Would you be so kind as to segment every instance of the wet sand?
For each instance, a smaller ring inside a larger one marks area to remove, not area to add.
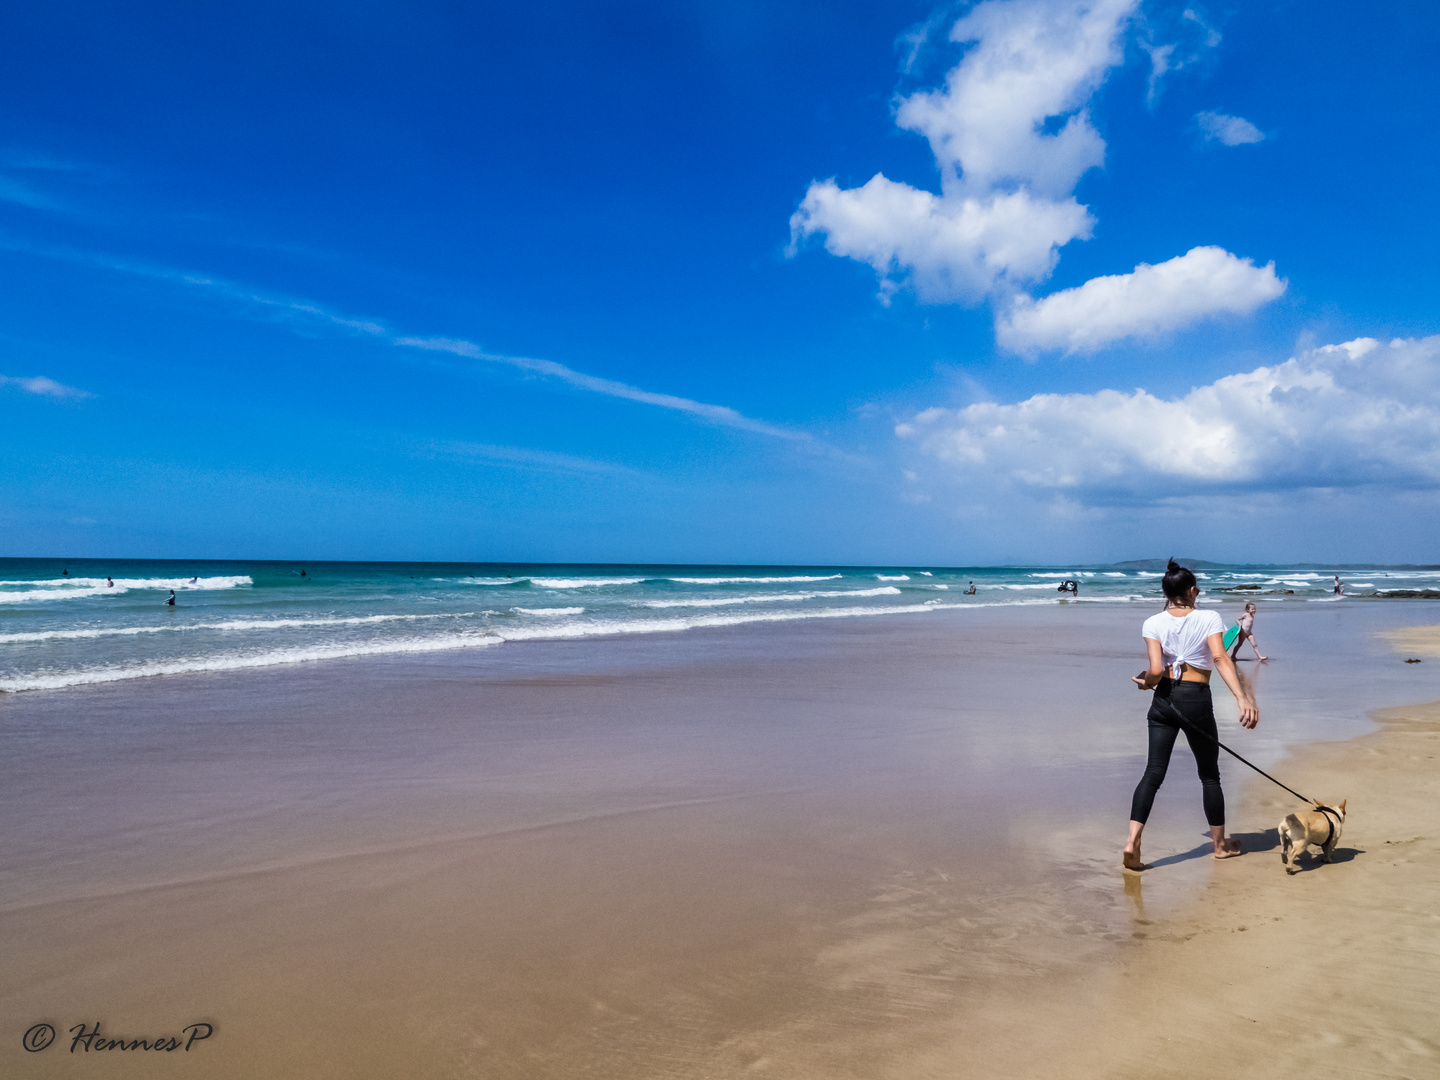
[[[1110,1075],[1112,1042],[1084,1037],[1100,1000],[1154,1009],[1187,992],[1162,950],[1206,919],[1244,915],[1243,950],[1302,918],[1282,913],[1272,932],[1248,909],[1249,877],[1290,899],[1376,885],[1362,856],[1286,881],[1271,853],[1216,867],[1198,855],[1198,783],[1180,751],[1147,835],[1146,856],[1160,864],[1127,893],[1117,854],[1129,792],[1143,762],[1143,698],[1124,684],[1139,657],[1135,611],[1060,605],[952,617],[719,631],[387,662],[348,662],[22,695],[0,701],[4,889],[0,901],[0,1071],[13,1076],[68,1076],[80,1067],[66,1029],[98,1021],[116,1039],[162,1036],[205,1021],[216,1034],[163,1066],[209,1077],[933,1076]],[[1352,736],[1364,728],[1362,697],[1440,698],[1440,663],[1401,667],[1383,644],[1365,644],[1406,616],[1376,604],[1353,613],[1267,613],[1267,648],[1332,659],[1332,676],[1299,678],[1276,663],[1254,674],[1262,701],[1285,704],[1247,747],[1268,763],[1305,738]],[[1383,818],[1363,784],[1384,790],[1386,752],[1365,753],[1344,841],[1372,851]],[[148,1077],[161,1065],[143,1051],[88,1053],[86,1072]],[[1278,809],[1247,787],[1230,820],[1262,840]],[[1396,682],[1358,692],[1346,663],[1395,666]],[[59,1029],[56,1045],[26,1054],[19,1036],[41,1020]],[[1413,871],[1401,869],[1368,903],[1396,910]],[[1191,1014],[1178,1026],[1162,1010],[1151,1025],[1171,1038],[1204,1036]],[[1202,978],[1242,987],[1250,968],[1235,957]],[[1399,947],[1400,925],[1377,943],[1377,971]]]
[[[1016,1077],[1196,1078],[1428,1078],[1440,1075],[1440,750],[1440,704],[1377,711],[1378,731],[1353,741],[1303,747],[1281,765],[1287,777],[1302,777],[1306,793],[1325,802],[1347,800],[1347,820],[1332,863],[1323,864],[1316,849],[1299,861],[1303,871],[1291,878],[1282,872],[1276,828],[1239,831],[1251,854],[1217,867],[1200,898],[1177,912],[1149,919],[1144,905],[1145,874],[1134,876],[1135,938],[1143,944],[1114,966],[1097,974],[1098,1005],[1070,1011],[1062,1021],[1073,1036],[1065,1048],[1027,1057],[1008,1073]],[[1297,804],[1262,780],[1247,785],[1242,812],[1247,821],[1278,821]]]

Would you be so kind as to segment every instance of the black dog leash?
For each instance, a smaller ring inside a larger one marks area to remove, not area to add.
[[[1306,797],[1281,782],[1231,749],[1215,737],[1193,726],[1168,699],[1157,694],[1153,700],[1162,703],[1186,731],[1198,733],[1214,743],[1240,761],[1285,790],[1303,801],[1309,803],[1322,810],[1328,809],[1317,801]]]

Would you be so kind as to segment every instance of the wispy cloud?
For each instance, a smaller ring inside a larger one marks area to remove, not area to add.
[[[1217,141],[1226,146],[1234,146],[1260,143],[1267,137],[1254,124],[1243,118],[1212,111],[1203,111],[1196,115],[1197,122],[1209,141]]]
[[[84,390],[68,386],[44,376],[17,377],[0,376],[0,387],[12,387],[27,393],[62,400],[74,400],[92,398],[93,394]]]
[[[505,365],[561,381],[589,392],[685,413],[715,424],[826,449],[808,433],[748,417],[733,408],[639,388],[629,384],[578,371],[556,361],[487,352],[473,342],[458,339],[397,334],[378,320],[339,314],[311,301],[271,295],[221,278],[104,254],[40,245],[0,236],[0,247],[198,289],[250,312],[264,311],[277,318],[355,334],[398,347],[446,353],[472,360]]]
[[[78,179],[94,172],[89,166],[29,151],[13,148],[0,148],[0,201],[39,210],[73,213],[74,208],[56,197],[49,189],[54,187],[57,179]]]
[[[495,464],[548,471],[602,475],[643,476],[641,472],[618,464],[555,452],[513,446],[456,441],[438,441],[424,444],[424,451],[435,455],[464,459],[477,459]]]
[[[1140,44],[1150,57],[1151,69],[1147,87],[1147,105],[1153,108],[1158,101],[1162,82],[1167,76],[1193,67],[1205,59],[1208,53],[1218,47],[1222,40],[1221,33],[1192,8],[1185,8],[1178,18],[1163,10],[1153,8],[1145,16],[1145,28]],[[1161,36],[1175,39],[1162,43],[1158,40]],[[1157,22],[1169,24],[1162,29],[1157,29]]]
[[[473,342],[444,338],[399,337],[393,340],[397,346],[449,353],[467,358],[506,365],[557,379],[592,392],[692,414],[715,423],[785,439],[808,441],[811,437],[807,434],[752,419],[729,407],[704,403],[672,395],[652,392],[623,383],[582,373],[554,361],[486,352]]]
[[[58,210],[63,208],[58,202],[44,193],[12,177],[0,173],[0,201],[22,206],[32,209],[49,210]]]

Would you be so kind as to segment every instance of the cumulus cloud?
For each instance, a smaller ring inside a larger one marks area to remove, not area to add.
[[[1229,376],[1174,399],[1159,398],[1142,389],[1066,395],[1042,394],[1014,404],[980,403],[960,409],[930,409],[897,426],[897,434],[956,471],[967,484],[997,485],[1094,502],[1112,498],[1158,497],[1179,492],[1201,494],[1240,489],[1256,491],[1377,485],[1413,489],[1440,489],[1440,337],[1384,343],[1368,338],[1316,348],[1279,364]]]
[[[882,278],[882,296],[888,297],[906,277],[923,301],[981,300],[1003,279],[1014,282],[1034,281],[1048,276],[1055,263],[1057,246],[1090,235],[1094,219],[1073,198],[1059,201],[1037,198],[1024,190],[982,198],[938,196],[877,175],[859,189],[843,189],[830,180],[812,184],[791,224],[799,236],[823,231],[826,251],[870,264]]]
[[[20,377],[0,376],[0,386],[9,386],[31,394],[58,399],[81,399],[93,397],[89,392],[62,384],[45,376]]]
[[[953,24],[949,39],[969,47],[939,88],[914,93],[897,101],[896,124],[927,138],[941,177],[939,194],[876,174],[860,187],[844,188],[833,179],[812,182],[790,222],[792,255],[806,238],[821,237],[828,253],[869,264],[879,276],[882,303],[906,285],[924,302],[995,303],[997,343],[1026,354],[1049,348],[1088,352],[1125,337],[1152,336],[1186,327],[1208,316],[1249,312],[1285,291],[1271,264],[1261,269],[1217,247],[1199,247],[1169,262],[1104,277],[1036,301],[1027,292],[1050,276],[1065,244],[1091,237],[1096,219],[1073,195],[1081,176],[1104,163],[1106,144],[1091,122],[1086,104],[1123,57],[1126,28],[1136,16],[1138,0],[985,0]],[[1151,95],[1164,72],[1189,65],[1220,36],[1188,8],[1177,22],[1204,37],[1177,54],[1177,44],[1144,43],[1152,62]],[[1202,112],[1200,124],[1228,146],[1264,138],[1247,120]],[[912,59],[932,28],[928,23],[907,39]]]
[[[1209,140],[1217,141],[1226,146],[1233,146],[1258,143],[1265,139],[1265,135],[1251,122],[1243,118],[1212,111],[1202,111],[1196,115],[1196,121]]]
[[[997,339],[1002,346],[1020,353],[1056,348],[1085,353],[1126,337],[1146,337],[1190,326],[1205,318],[1219,314],[1247,314],[1284,293],[1287,283],[1276,276],[1273,262],[1259,268],[1249,259],[1241,259],[1218,247],[1195,247],[1185,254],[1156,265],[1141,263],[1129,274],[1096,277],[1078,287],[1059,291],[1039,300],[1020,295],[997,318]]]
[[[881,276],[883,297],[908,280],[926,300],[977,301],[1001,285],[1012,287],[1041,280],[1053,269],[1059,246],[1090,235],[1093,219],[1071,194],[1081,175],[1104,162],[1105,143],[1091,123],[1084,106],[1111,69],[1123,61],[1123,28],[1138,6],[1134,0],[986,0],[954,24],[950,39],[971,46],[940,89],[916,93],[898,102],[896,123],[927,138],[940,172],[940,195],[877,175],[860,188],[844,189],[831,180],[813,182],[791,221],[792,249],[805,238],[822,234],[829,252],[867,262]]]

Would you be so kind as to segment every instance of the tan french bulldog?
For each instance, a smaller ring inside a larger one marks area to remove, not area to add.
[[[1315,810],[1289,814],[1280,822],[1281,858],[1287,874],[1297,873],[1296,858],[1312,845],[1322,848],[1321,860],[1328,863],[1339,839],[1346,814],[1346,800],[1342,800],[1336,808],[1318,804]]]

